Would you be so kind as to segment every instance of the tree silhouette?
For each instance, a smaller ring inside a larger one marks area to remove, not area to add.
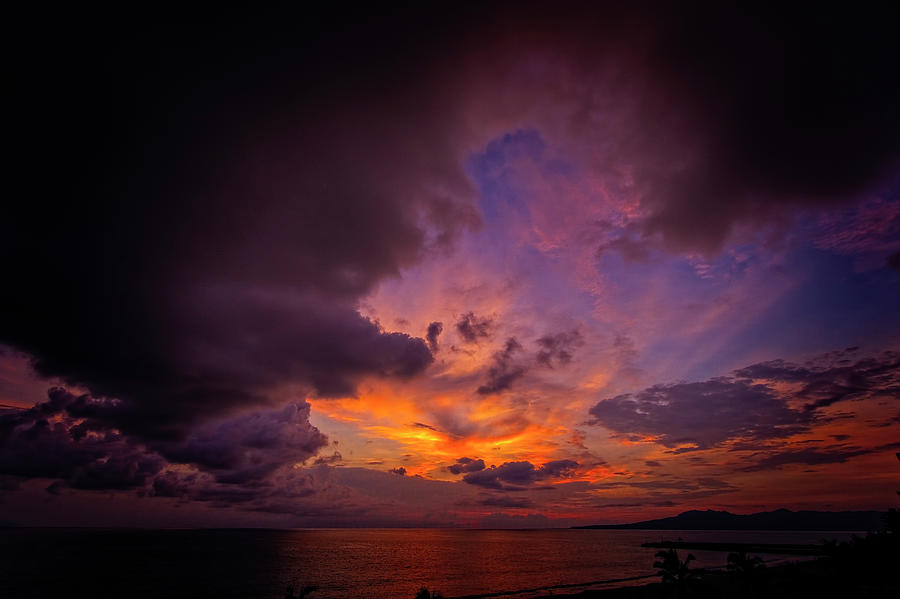
[[[318,589],[318,587],[314,585],[306,585],[301,588],[299,594],[295,595],[293,585],[288,585],[285,595],[285,599],[303,599]]]
[[[748,555],[745,551],[728,554],[726,568],[740,579],[745,592],[755,596],[761,591],[765,581],[765,576],[766,568],[761,557]]]
[[[691,587],[699,578],[697,571],[691,569],[689,565],[691,561],[695,560],[695,556],[690,553],[683,562],[679,557],[676,550],[673,548],[666,551],[662,550],[654,554],[657,559],[652,566],[658,569],[657,573],[662,579],[663,583],[675,589],[677,597],[687,597]]]
[[[748,555],[745,551],[735,552],[728,555],[726,568],[743,576],[749,577],[766,568],[761,557]]]

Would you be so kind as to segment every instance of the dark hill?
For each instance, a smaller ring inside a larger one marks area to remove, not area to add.
[[[592,529],[682,530],[811,530],[834,531],[871,531],[884,529],[883,513],[876,511],[851,511],[833,512],[811,511],[793,511],[784,509],[750,514],[733,514],[727,511],[697,510],[687,511],[673,517],[624,524],[579,526],[573,528]]]

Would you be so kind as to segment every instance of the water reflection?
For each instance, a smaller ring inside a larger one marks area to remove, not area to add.
[[[346,529],[278,531],[266,530],[118,531],[112,530],[0,529],[0,596],[17,597],[118,598],[238,598],[283,599],[288,584],[298,591],[307,584],[319,587],[310,599],[334,599],[358,595],[378,599],[413,598],[421,587],[440,591],[445,597],[565,585],[651,574],[655,549],[639,547],[643,541],[679,538],[703,541],[794,543],[817,542],[825,536],[846,539],[850,533],[685,531],[539,530],[515,531]],[[698,567],[723,566],[727,556],[714,552],[695,552]]]

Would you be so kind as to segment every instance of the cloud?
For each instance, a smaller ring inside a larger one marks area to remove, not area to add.
[[[279,389],[290,387],[323,397],[351,396],[366,377],[413,377],[433,361],[425,340],[389,331],[359,314],[359,301],[380,283],[433,252],[447,250],[459,233],[480,224],[454,141],[457,119],[427,75],[431,68],[390,54],[365,53],[369,66],[379,65],[405,101],[372,87],[371,73],[322,48],[332,43],[315,32],[256,36],[242,23],[229,23],[242,49],[215,37],[166,26],[167,51],[151,52],[143,33],[127,43],[98,30],[90,34],[111,49],[105,60],[66,33],[56,39],[66,58],[34,65],[66,88],[83,90],[52,109],[45,103],[50,88],[29,87],[27,105],[48,118],[33,121],[48,144],[28,144],[28,179],[46,181],[12,204],[4,203],[0,217],[0,254],[23,257],[4,272],[4,293],[0,302],[0,341],[32,356],[36,373],[117,402],[91,408],[103,412],[92,417],[133,446],[187,447],[229,417],[272,404]],[[80,464],[80,484],[103,485],[100,462],[81,463],[96,452],[56,438],[52,422],[42,438]],[[101,468],[121,478],[132,471],[110,457]],[[149,466],[133,468],[135,485]],[[200,109],[214,96],[217,110]],[[332,85],[337,71],[347,87]],[[342,33],[360,41],[351,26]]]
[[[523,349],[515,338],[508,338],[502,350],[494,353],[492,366],[488,370],[486,382],[477,389],[478,394],[487,395],[495,394],[509,389],[515,381],[523,376],[528,369],[524,366],[515,362],[514,355]]]
[[[217,482],[233,484],[248,484],[262,481],[279,468],[305,462],[328,444],[327,438],[315,427],[309,423],[310,406],[307,402],[289,404],[279,410],[254,411],[229,418],[219,422],[205,424],[192,432],[184,441],[176,443],[158,443],[154,445],[169,459],[174,462],[193,465],[206,472],[213,474]]]
[[[132,441],[117,431],[106,428],[101,422],[72,415],[83,411],[84,403],[91,401],[84,396],[77,397],[57,388],[50,391],[48,400],[30,409],[0,415],[0,475],[25,479],[30,478],[61,479],[71,488],[125,490],[141,487],[164,467],[165,461],[160,455]]]
[[[432,322],[427,326],[426,341],[428,346],[433,355],[438,351],[438,338],[443,330],[443,326],[441,322]]]
[[[506,99],[496,110],[506,109],[506,121],[522,127],[523,121],[544,133],[556,125],[569,146],[583,148],[580,159],[604,174],[604,183],[634,199],[637,209],[628,213],[628,233],[598,245],[601,251],[617,249],[629,260],[645,260],[656,249],[714,255],[732,235],[746,229],[783,228],[792,212],[835,207],[883,190],[896,177],[900,147],[900,83],[884,80],[891,68],[890,23],[898,17],[894,8],[850,14],[837,8],[818,11],[813,24],[806,9],[763,8],[751,12],[725,4],[689,13],[661,4],[652,10],[538,11],[504,20],[511,31],[485,50],[476,35],[473,52],[490,56],[473,98]],[[508,87],[504,95],[489,87],[497,80]]]
[[[675,93],[666,99],[696,115],[697,151],[702,158],[667,172],[635,174],[649,178],[648,206],[653,212],[647,223],[647,231],[660,233],[674,246],[711,250],[716,248],[738,223],[764,220],[784,206],[837,203],[888,176],[897,165],[900,83],[883,84],[887,57],[885,19],[895,17],[877,13],[851,15],[839,10],[821,12],[812,27],[804,10],[762,10],[751,15],[721,6],[700,17],[669,14],[675,19],[657,45],[657,63],[651,66],[661,87]],[[852,89],[837,99],[829,90]],[[739,19],[740,29],[721,25]],[[727,116],[741,114],[740,124]]]
[[[843,450],[820,450],[811,448],[807,449],[791,450],[772,454],[742,468],[742,470],[750,472],[774,469],[784,465],[793,464],[818,465],[833,463],[844,463],[850,458],[869,453],[869,451],[860,448]]]
[[[490,496],[479,499],[477,503],[485,506],[506,508],[519,509],[530,508],[534,507],[534,502],[526,498],[520,498],[500,495],[502,496]]]
[[[781,360],[758,363],[735,371],[731,375],[698,382],[656,385],[635,393],[621,395],[598,402],[590,410],[594,424],[600,424],[618,433],[644,435],[678,453],[712,448],[732,440],[755,441],[788,437],[803,431],[823,417],[819,411],[838,402],[883,396],[900,398],[900,356],[890,350],[876,356],[853,359],[855,348],[827,354],[802,366]],[[788,392],[779,387],[784,382],[796,386]],[[802,407],[792,407],[788,400],[803,402]]]
[[[795,364],[780,360],[764,362],[735,371],[735,375],[749,379],[762,379],[767,381],[800,384],[800,389],[793,393],[793,397],[806,401],[805,408],[811,411],[826,407],[838,402],[865,398],[875,395],[900,398],[900,352],[886,351],[874,356],[857,357],[858,348],[848,348],[827,354],[804,364]]]
[[[327,466],[316,466],[308,469],[280,468],[267,480],[251,484],[219,481],[210,473],[199,471],[167,470],[155,478],[148,494],[155,497],[171,497],[186,501],[207,503],[218,508],[237,507],[249,511],[300,515],[311,508],[306,500],[317,493],[329,489]]]
[[[544,336],[538,339],[537,342],[540,347],[536,357],[537,362],[544,367],[550,368],[567,365],[571,362],[574,350],[585,343],[581,334],[578,330],[572,330]]]
[[[747,459],[750,463],[740,469],[747,472],[753,472],[777,469],[785,465],[799,464],[810,465],[817,465],[837,463],[843,463],[850,459],[858,456],[887,451],[900,447],[900,442],[872,448],[863,448],[856,446],[839,445],[822,448],[814,448],[792,449],[767,453],[761,456],[755,455]]]
[[[567,527],[575,523],[573,519],[550,518],[541,513],[521,514],[512,515],[504,513],[494,513],[479,519],[479,527],[486,529],[525,529],[548,528],[560,528]]]
[[[835,210],[820,216],[817,222],[817,231],[813,240],[813,246],[840,254],[851,255],[870,253],[884,254],[900,246],[900,181],[898,181],[896,197],[891,201],[883,197],[869,198],[856,205],[840,210]],[[890,254],[886,260],[890,261]]]
[[[699,477],[694,479],[662,480],[615,480],[596,484],[594,488],[617,488],[624,487],[655,491],[665,490],[690,491],[712,490],[726,492],[738,489],[726,481],[711,477]]]
[[[0,416],[0,474],[22,479],[37,478],[56,479],[51,485],[56,492],[64,485],[69,488],[91,490],[133,491],[154,496],[179,497],[225,505],[263,501],[278,496],[300,496],[297,481],[305,480],[294,468],[312,457],[327,444],[327,438],[309,423],[309,403],[288,404],[281,409],[252,411],[200,426],[183,440],[140,442],[111,427],[108,414],[116,409],[116,401],[71,393],[61,388],[53,388],[48,395],[48,400],[26,410]]]
[[[474,459],[466,457],[463,457],[458,459],[456,463],[447,467],[448,471],[454,474],[469,473],[484,470],[486,466],[483,459]]]
[[[493,327],[493,320],[489,318],[479,318],[472,312],[468,312],[460,317],[455,325],[456,329],[462,337],[467,343],[475,343],[480,339],[490,337]]]
[[[701,382],[654,386],[633,394],[625,394],[601,401],[590,409],[594,422],[619,433],[649,435],[667,447],[673,448],[687,444],[700,449],[708,449],[733,438],[774,438],[790,436],[809,424],[810,417],[785,405],[774,391],[763,385],[755,385],[745,381],[724,378]]]
[[[820,8],[811,25],[807,11],[765,7],[749,16],[723,4],[697,15],[676,9],[569,11],[561,7],[463,8],[456,14],[374,15],[355,24],[320,14],[273,23],[223,22],[214,35],[172,25],[125,37],[88,25],[57,32],[30,60],[15,93],[17,123],[11,132],[24,192],[1,207],[0,255],[17,257],[4,265],[4,292],[0,297],[0,340],[32,356],[37,373],[91,393],[46,417],[31,411],[15,426],[4,409],[4,446],[21,459],[2,461],[8,470],[54,471],[71,485],[140,487],[170,458],[190,460],[209,480],[231,476],[254,484],[282,474],[273,452],[258,473],[234,456],[217,468],[210,450],[218,427],[244,445],[249,434],[237,419],[259,412],[258,426],[304,428],[302,403],[287,425],[269,409],[286,386],[323,397],[352,396],[367,377],[415,377],[432,363],[438,337],[427,332],[425,340],[389,331],[359,313],[359,302],[382,283],[450,246],[460,233],[480,226],[464,159],[495,136],[528,128],[593,171],[627,202],[629,220],[611,246],[635,260],[645,256],[640,243],[676,251],[716,252],[735,230],[781,225],[787,211],[836,205],[882,187],[895,172],[900,141],[900,84],[892,73],[894,17],[889,13]],[[865,387],[881,385],[888,373],[803,374],[805,411],[778,407],[775,386],[741,378],[664,386],[608,400],[593,416],[618,432],[642,431],[672,445],[691,437],[698,448],[735,437],[766,438],[802,428],[829,404],[867,397]],[[513,345],[497,353],[479,394],[503,393],[526,373]],[[491,321],[468,313],[455,327],[463,341],[475,343],[492,335]],[[705,393],[721,423],[701,421],[693,392]],[[572,348],[546,347],[546,366],[566,363]],[[724,397],[748,411],[748,426],[738,423]],[[879,220],[864,218],[860,232]]]
[[[538,468],[528,461],[508,462],[482,470],[468,473],[463,477],[463,481],[469,484],[492,489],[503,490],[524,490],[534,483],[549,478],[567,478],[572,476],[579,464],[572,460],[563,459],[548,462]]]
[[[900,270],[900,252],[896,252],[886,257],[886,262],[887,266],[896,270]]]

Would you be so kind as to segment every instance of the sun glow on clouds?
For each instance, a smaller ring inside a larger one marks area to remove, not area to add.
[[[774,450],[774,444],[750,446],[738,431],[725,432],[728,441],[712,447],[686,441],[671,446],[659,434],[605,433],[603,427],[584,427],[584,413],[597,400],[667,380],[716,376],[772,354],[761,352],[752,340],[765,336],[765,319],[805,281],[801,273],[788,272],[795,240],[772,245],[763,234],[744,235],[712,259],[696,254],[668,255],[650,239],[631,239],[627,222],[641,217],[633,197],[627,193],[616,196],[558,157],[563,153],[548,146],[537,130],[502,135],[470,158],[470,173],[480,193],[484,223],[480,229],[461,237],[452,255],[436,255],[381,287],[363,303],[365,314],[411,335],[423,335],[430,322],[443,323],[433,362],[425,376],[404,384],[369,385],[357,398],[314,401],[314,409],[353,425],[364,439],[394,441],[407,473],[445,480],[455,479],[445,470],[458,456],[474,456],[494,465],[523,460],[536,464],[570,457],[581,464],[572,478],[553,482],[555,488],[579,481],[600,487],[583,491],[598,498],[623,497],[645,502],[680,491],[679,501],[706,501],[726,494],[740,504],[738,489],[766,483],[754,470],[736,474],[733,484],[693,488],[688,482],[654,486],[659,477],[721,476],[737,456],[754,457]],[[790,464],[819,464],[827,472],[867,452],[846,444],[798,453],[845,428],[841,414],[829,415],[829,409],[799,430],[778,435],[784,468],[797,472]],[[579,342],[563,362],[542,364],[536,359],[541,337],[565,330],[577,331]],[[520,374],[497,394],[480,394],[478,388],[504,354],[503,368]],[[802,409],[802,383],[760,379],[756,385],[768,384],[790,409]],[[457,325],[470,313],[486,324],[484,336],[467,338]],[[874,434],[857,423],[852,435],[863,435],[877,445],[890,444],[889,434]],[[884,414],[885,407],[868,402],[852,409],[857,419],[866,413]],[[602,189],[602,201],[586,202],[585,190]],[[513,337],[522,348],[505,356],[502,348]],[[643,463],[666,462],[666,472],[647,470]],[[572,428],[588,429],[573,443]],[[601,485],[606,480],[620,480],[614,490]],[[554,218],[554,209],[562,206],[567,217]]]
[[[46,131],[69,153],[73,177],[60,165],[60,207],[27,200],[0,222],[3,255],[12,255],[0,317],[0,364],[0,492],[49,494],[56,501],[89,488],[260,514],[280,524],[484,525],[492,514],[536,515],[585,522],[652,517],[687,508],[883,508],[883,458],[896,450],[898,368],[900,224],[895,106],[881,72],[883,39],[806,31],[779,8],[772,23],[793,23],[784,40],[771,23],[747,23],[755,53],[720,26],[735,19],[728,11],[685,23],[684,15],[622,11],[544,19],[522,10],[495,21],[440,18],[442,34],[422,42],[419,24],[390,23],[345,31],[348,55],[294,44],[303,35],[217,55],[215,43],[176,45],[171,56],[121,53],[136,68],[93,73],[129,97],[137,82],[148,93],[120,115],[85,91],[85,103],[56,106]],[[802,85],[784,87],[794,63],[812,69]],[[98,147],[68,147],[58,132],[72,130]],[[159,124],[133,136],[134,117],[157,114]],[[191,101],[216,96],[222,110],[198,111]],[[88,137],[68,121],[109,127]],[[841,55],[856,69],[833,69],[827,58]],[[833,88],[847,91],[836,103],[819,106]],[[243,67],[225,68],[231,55],[247,56]],[[168,150],[140,165],[149,147]]]
[[[655,185],[679,186],[683,175],[701,167],[702,141],[688,142],[681,123],[673,130],[680,159],[669,162],[666,151],[649,147],[632,108],[615,102],[621,96],[602,75],[586,85],[569,68],[531,58],[509,73],[526,106],[498,119],[489,109],[515,104],[508,98],[491,98],[485,113],[471,117],[491,135],[471,134],[458,155],[472,184],[480,225],[459,234],[451,250],[436,249],[382,284],[360,302],[360,312],[388,330],[423,338],[432,323],[442,323],[433,349],[434,361],[422,375],[406,381],[366,379],[355,397],[312,400],[314,420],[340,441],[345,465],[393,469],[402,466],[407,475],[468,485],[447,468],[461,458],[482,459],[491,474],[525,461],[537,468],[562,459],[579,464],[560,479],[517,479],[479,492],[521,494],[516,501],[487,498],[481,508],[459,508],[469,514],[503,511],[585,519],[643,517],[685,506],[750,508],[766,487],[767,503],[800,507],[874,504],[874,487],[860,472],[880,480],[878,458],[896,442],[882,424],[898,412],[895,394],[877,395],[886,383],[874,382],[855,399],[808,410],[803,395],[810,382],[755,377],[749,386],[714,390],[710,382],[748,365],[775,358],[797,358],[867,341],[837,330],[807,341],[796,334],[785,352],[784,332],[795,326],[827,328],[834,314],[799,298],[821,282],[809,269],[811,251],[840,270],[836,256],[849,251],[882,255],[897,242],[893,225],[874,226],[876,212],[895,219],[896,198],[860,204],[858,217],[823,217],[811,228],[785,226],[793,215],[760,223],[749,220],[730,224],[720,236],[688,244],[681,236],[693,226],[655,232],[650,224],[660,208],[648,199]],[[697,381],[697,387],[631,413],[600,412],[591,423],[592,410],[621,395],[678,381]],[[857,278],[859,289],[876,287],[869,318],[897,331],[897,317],[886,317],[881,298],[897,285],[883,270]],[[577,110],[565,104],[567,94],[592,87],[591,108],[580,129],[565,121]],[[549,98],[559,105],[552,113],[527,106],[529,98]],[[557,83],[549,92],[531,88],[537,72]],[[860,484],[855,493],[834,490],[841,477]],[[655,427],[644,424],[654,413],[668,405]],[[754,385],[771,391],[743,396]],[[605,137],[622,145],[597,143]],[[857,232],[840,230],[848,222]]]

